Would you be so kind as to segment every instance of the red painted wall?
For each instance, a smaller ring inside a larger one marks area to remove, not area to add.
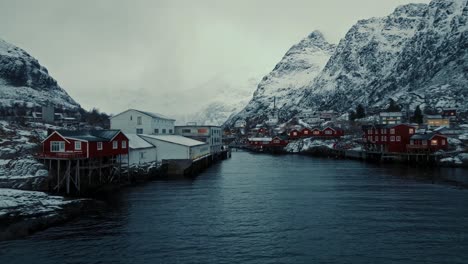
[[[103,149],[98,151],[97,148],[97,142],[87,142],[81,141],[81,150],[75,150],[75,140],[70,138],[66,138],[66,140],[58,134],[56,133],[51,136],[45,141],[43,143],[43,154],[54,157],[63,157],[68,154],[70,157],[74,155],[78,155],[81,157],[90,157],[88,158],[111,156],[128,154],[128,149],[129,145],[128,140],[123,133],[120,132],[113,140],[118,142],[118,146],[117,149],[113,149],[113,143],[102,141]],[[51,142],[54,141],[65,142],[65,152],[51,152]],[[122,148],[122,141],[126,141],[126,149]]]

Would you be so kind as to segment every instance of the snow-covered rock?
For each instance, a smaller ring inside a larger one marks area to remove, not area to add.
[[[78,103],[73,100],[67,93],[67,92],[58,85],[56,80],[50,76],[46,68],[39,64],[39,62],[25,51],[5,41],[0,39],[0,106],[10,107],[17,103],[22,103],[29,106],[40,106],[49,103],[58,107],[62,107],[66,109],[76,109],[80,107]]]

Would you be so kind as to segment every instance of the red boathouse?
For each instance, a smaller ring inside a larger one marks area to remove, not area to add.
[[[111,182],[118,181],[121,175],[122,167],[122,159],[128,159],[128,155],[129,139],[119,130],[98,130],[84,131],[56,130],[49,133],[48,137],[42,142],[42,153],[38,153],[38,158],[43,160],[45,164],[49,169],[49,175],[56,180],[54,189],[49,191],[61,192],[61,187],[65,187],[67,194],[71,193],[72,186],[79,194],[84,187],[90,190]]]

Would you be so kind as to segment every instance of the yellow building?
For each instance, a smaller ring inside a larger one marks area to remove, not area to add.
[[[442,127],[440,126],[450,127],[450,119],[442,117],[441,115],[428,115],[426,116],[425,117],[425,122],[427,126],[432,127]]]

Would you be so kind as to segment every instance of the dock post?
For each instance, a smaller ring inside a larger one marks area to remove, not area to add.
[[[60,160],[57,160],[57,192],[60,192]]]

